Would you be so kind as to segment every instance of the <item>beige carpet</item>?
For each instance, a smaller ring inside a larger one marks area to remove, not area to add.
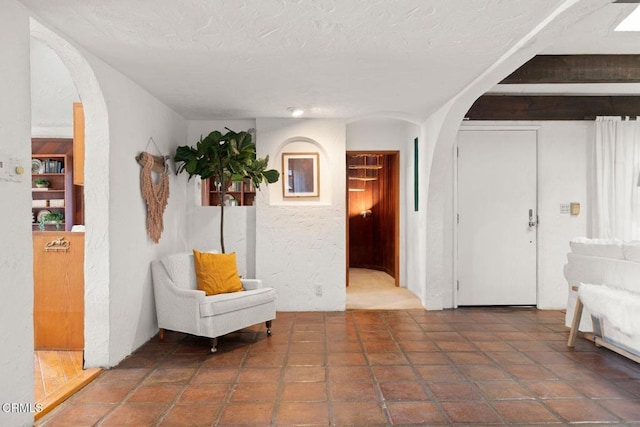
[[[385,272],[374,270],[355,268],[349,268],[349,285],[347,288],[346,309],[381,309],[385,310],[410,309],[424,309],[418,297],[405,288],[394,286],[394,279]]]

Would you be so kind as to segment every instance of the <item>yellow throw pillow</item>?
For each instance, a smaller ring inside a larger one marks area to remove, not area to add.
[[[196,250],[193,250],[198,289],[204,291],[207,295],[211,295],[241,291],[243,290],[237,270],[236,257],[235,253],[225,254],[203,253]]]

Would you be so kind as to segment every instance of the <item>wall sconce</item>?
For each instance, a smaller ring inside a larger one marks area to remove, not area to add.
[[[367,217],[372,215],[372,211],[369,209],[367,210],[363,210],[360,214],[363,218],[367,218]]]

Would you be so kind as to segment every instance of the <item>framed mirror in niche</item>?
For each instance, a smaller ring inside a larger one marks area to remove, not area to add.
[[[310,198],[319,197],[320,193],[319,160],[319,153],[315,152],[309,152],[301,153],[290,152],[282,154],[283,198]]]

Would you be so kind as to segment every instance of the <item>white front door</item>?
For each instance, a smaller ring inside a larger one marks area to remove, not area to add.
[[[460,130],[458,136],[458,305],[533,305],[537,304],[536,267],[537,167],[536,130]]]

